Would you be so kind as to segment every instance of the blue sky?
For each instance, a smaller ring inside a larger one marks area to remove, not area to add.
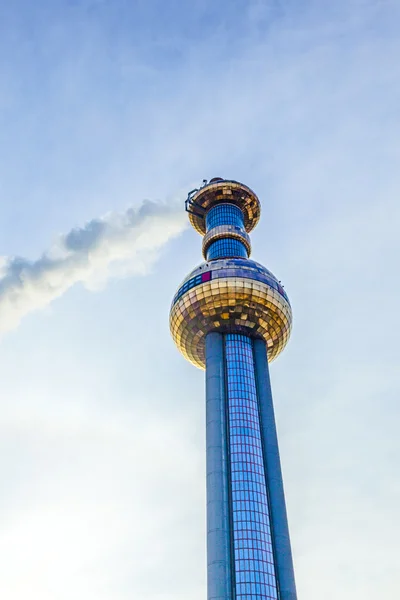
[[[64,234],[106,214],[106,223],[119,224],[129,206],[138,211],[144,198],[165,203],[174,211],[189,190],[213,175],[242,180],[262,198],[262,220],[252,236],[254,258],[269,267],[284,283],[295,313],[292,339],[282,356],[271,366],[299,596],[311,600],[374,600],[378,596],[397,597],[400,590],[398,571],[399,440],[398,257],[400,126],[400,8],[397,2],[366,0],[295,2],[225,1],[163,2],[18,0],[0,5],[0,256],[39,260],[43,253],[60,256]],[[162,250],[145,261],[130,237],[118,238],[117,248],[96,243],[83,273],[70,266],[66,288],[48,305],[49,278],[22,297],[0,296],[0,323],[9,322],[16,311],[26,316],[1,336],[2,391],[0,403],[0,595],[5,598],[84,599],[200,600],[205,598],[204,377],[177,353],[168,332],[169,303],[182,278],[201,261],[201,239],[192,229],[182,227],[182,234],[167,242],[154,234]]]

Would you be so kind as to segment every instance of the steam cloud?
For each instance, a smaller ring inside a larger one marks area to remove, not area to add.
[[[171,205],[149,201],[145,201],[138,209],[129,208],[125,213],[112,213],[100,218],[89,221],[84,227],[72,229],[68,234],[61,236],[57,242],[37,260],[32,262],[20,257],[0,258],[0,333],[15,328],[24,316],[31,312],[45,307],[79,281],[91,290],[97,288],[109,278],[146,273],[158,257],[160,250],[169,240],[182,232],[187,222],[184,212]]]

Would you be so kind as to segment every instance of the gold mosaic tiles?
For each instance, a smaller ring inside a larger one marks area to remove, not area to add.
[[[259,199],[253,191],[244,184],[232,181],[223,180],[208,184],[202,188],[193,196],[191,201],[197,205],[206,212],[214,205],[223,202],[227,202],[235,205],[241,208],[243,212],[245,228],[248,233],[257,225],[260,217],[261,207]],[[203,236],[206,232],[206,226],[204,217],[189,211],[189,219],[193,227]]]
[[[205,368],[205,337],[208,332],[213,331],[241,333],[262,338],[266,341],[270,363],[283,350],[290,336],[292,317],[290,305],[282,295],[266,283],[243,277],[221,277],[203,283],[186,292],[171,308],[170,319],[170,328],[172,336],[178,348],[187,359],[199,368]]]

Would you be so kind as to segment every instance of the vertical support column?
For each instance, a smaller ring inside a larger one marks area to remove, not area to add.
[[[261,418],[261,425],[265,457],[267,482],[269,492],[270,508],[272,519],[272,534],[274,545],[277,576],[279,582],[280,600],[297,600],[292,556],[289,533],[280,460],[269,373],[266,346],[264,340],[254,340],[254,353],[257,387],[259,399]]]
[[[206,437],[207,499],[207,572],[208,600],[233,600],[230,528],[228,459],[226,409],[226,394],[224,352],[224,338],[222,334],[212,332],[206,336]]]

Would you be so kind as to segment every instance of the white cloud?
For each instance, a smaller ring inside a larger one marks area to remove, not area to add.
[[[79,282],[92,289],[102,284],[111,276],[144,275],[155,261],[162,246],[173,237],[181,233],[186,226],[186,220],[183,211],[166,204],[145,201],[138,210],[131,208],[123,214],[110,214],[103,218],[91,220],[82,228],[73,229],[37,260],[33,262],[18,257],[8,259],[2,256],[1,265],[0,294],[0,331],[6,331],[14,328],[24,316],[31,312],[45,307],[56,298],[65,293],[70,287]]]

